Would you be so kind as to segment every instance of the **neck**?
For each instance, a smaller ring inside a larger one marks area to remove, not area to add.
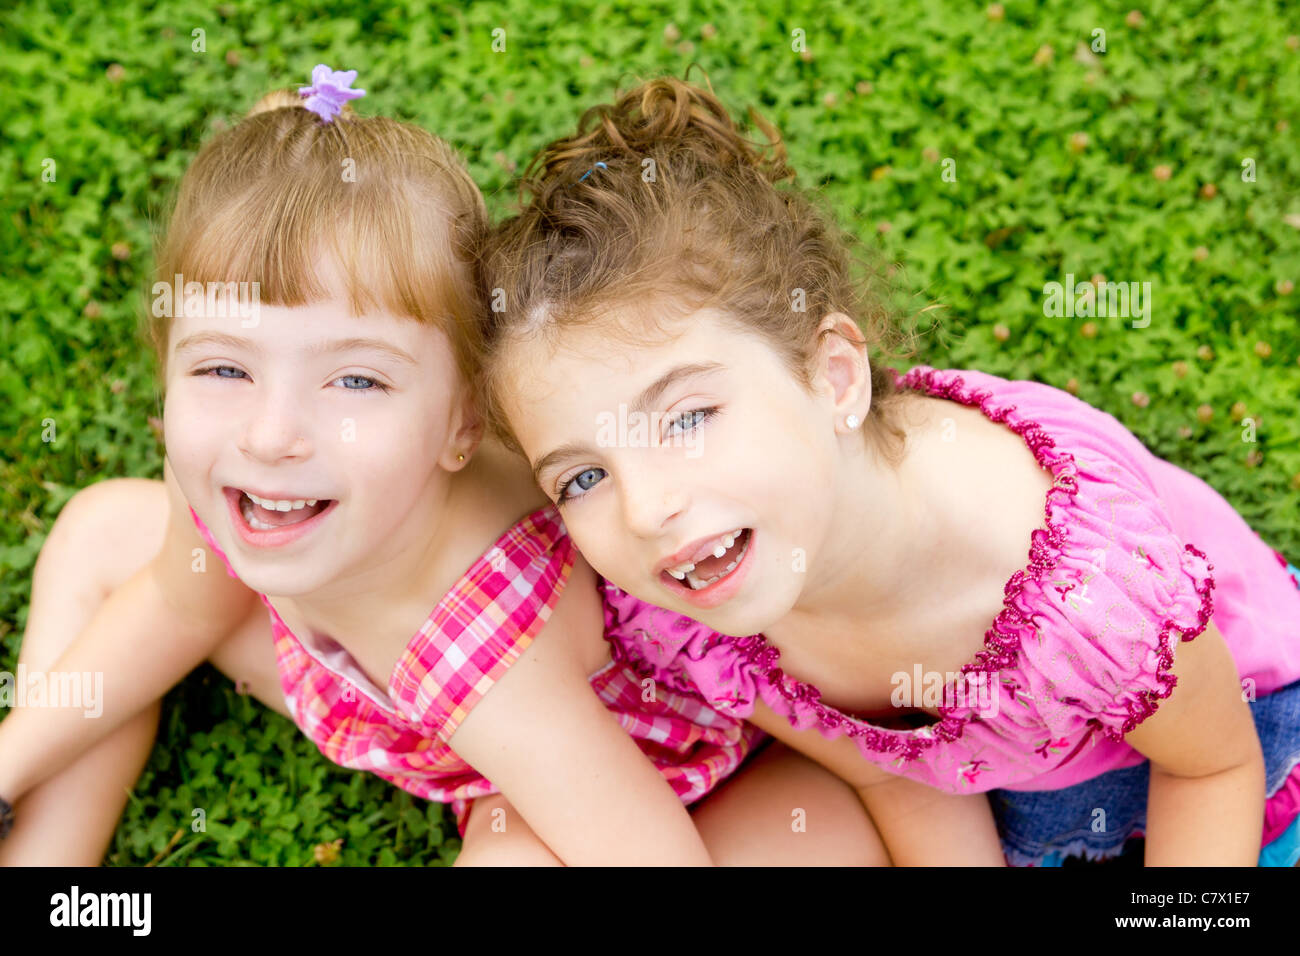
[[[895,469],[864,442],[847,452],[833,492],[834,519],[825,542],[808,573],[809,583],[787,617],[771,631],[778,636],[786,628],[830,634],[849,628],[855,633],[875,633],[889,639],[906,640],[910,620],[935,603],[937,591],[959,580],[961,520],[953,514],[951,497],[943,493],[943,483],[932,474],[936,463],[924,452],[932,436],[928,421],[908,430],[904,459]]]
[[[369,640],[397,622],[404,626],[407,617],[401,610],[413,604],[427,613],[436,587],[440,567],[437,557],[448,552],[448,543],[458,530],[454,515],[466,513],[460,503],[469,490],[468,467],[449,476],[440,469],[434,473],[415,506],[383,549],[369,556],[364,566],[316,591],[291,598],[272,598],[272,603],[283,616],[286,611],[313,632],[325,634],[342,643]]]

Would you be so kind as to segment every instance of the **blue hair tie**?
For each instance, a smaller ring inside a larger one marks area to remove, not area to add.
[[[607,165],[602,161],[597,161],[578,181],[579,183],[585,180],[593,172],[595,168],[608,169]]]

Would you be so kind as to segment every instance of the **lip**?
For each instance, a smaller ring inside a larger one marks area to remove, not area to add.
[[[684,582],[679,582],[665,573],[666,569],[688,559],[692,553],[688,548],[679,553],[685,556],[675,560],[671,558],[658,570],[657,579],[661,585],[684,602],[698,608],[707,609],[716,607],[735,596],[745,579],[752,562],[756,532],[753,528],[748,528],[750,537],[743,557],[739,565],[727,576],[703,589],[695,590]],[[713,538],[701,538],[700,542],[708,542]]]
[[[284,547],[312,533],[335,508],[339,501],[334,500],[317,514],[306,520],[290,526],[269,530],[257,530],[249,527],[240,510],[240,500],[245,489],[227,486],[222,489],[227,502],[232,524],[242,542],[254,548],[268,550]],[[280,500],[299,500],[300,495],[267,493],[251,489],[258,498]]]

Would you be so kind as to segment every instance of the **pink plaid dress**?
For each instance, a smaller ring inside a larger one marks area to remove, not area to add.
[[[281,686],[294,721],[328,759],[342,766],[369,771],[418,796],[451,804],[462,838],[473,799],[499,791],[454,752],[447,741],[472,709],[521,655],[544,626],[567,581],[576,553],[556,509],[548,505],[527,516],[506,531],[441,599],[408,644],[384,690],[374,685],[344,648],[329,639],[304,639],[291,633],[265,595],[260,595],[270,614]],[[590,676],[591,686],[687,805],[701,799],[732,773],[764,735],[758,728],[722,714],[698,699],[658,687],[651,702],[642,701],[642,686],[632,670],[613,660]],[[190,514],[205,541],[221,558],[232,578],[235,571],[193,509]],[[619,616],[607,607],[606,622],[616,623]]]

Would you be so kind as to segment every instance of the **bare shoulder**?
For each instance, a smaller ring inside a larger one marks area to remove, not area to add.
[[[916,427],[908,433],[921,465],[917,473],[934,484],[935,492],[947,498],[955,511],[968,516],[982,516],[976,541],[983,552],[983,562],[990,561],[999,568],[1010,562],[1009,572],[1024,567],[1031,531],[1044,525],[1047,495],[1054,481],[1050,472],[1042,467],[1022,436],[1001,423],[988,419],[980,409],[937,397],[918,395],[907,409],[908,422]]]

